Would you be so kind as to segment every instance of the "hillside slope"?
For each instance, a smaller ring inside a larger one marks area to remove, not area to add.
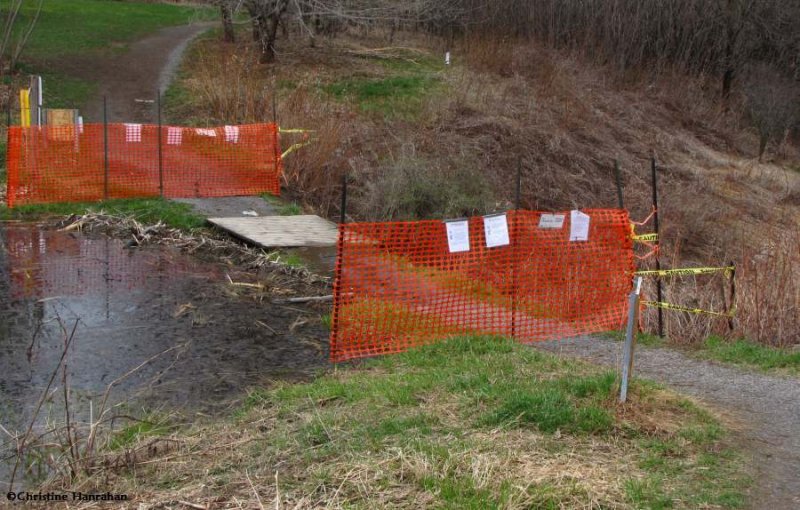
[[[439,218],[486,213],[512,206],[518,164],[522,169],[522,207],[542,210],[617,206],[613,161],[621,165],[626,207],[635,219],[643,219],[651,213],[650,156],[656,157],[660,178],[661,259],[666,266],[721,265],[732,259],[739,266],[738,333],[773,345],[800,343],[800,323],[785,310],[800,307],[800,279],[796,263],[800,253],[800,165],[797,149],[786,143],[770,147],[765,162],[757,161],[758,139],[745,125],[734,101],[722,106],[714,89],[700,78],[624,74],[591,65],[573,55],[542,49],[531,43],[474,42],[452,49],[453,65],[445,66],[440,41],[410,36],[388,48],[385,39],[351,36],[322,41],[312,48],[298,35],[283,40],[277,64],[255,65],[255,53],[249,42],[223,46],[212,36],[198,42],[189,53],[179,82],[167,93],[171,120],[190,123],[243,122],[272,119],[272,93],[277,90],[277,117],[282,126],[314,128],[314,144],[292,155],[286,162],[288,191],[325,216],[337,217],[340,175],[346,171],[355,190],[348,213],[355,219],[379,220],[424,217]],[[669,300],[720,309],[719,282],[691,281],[670,286]],[[673,337],[695,338],[726,329],[723,321],[698,328],[698,320],[678,317],[668,325]],[[779,289],[763,288],[765,278],[787,282]]]

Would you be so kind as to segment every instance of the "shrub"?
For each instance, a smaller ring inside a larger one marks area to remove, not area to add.
[[[384,166],[380,171],[376,180],[367,184],[365,192],[365,208],[370,216],[379,219],[409,220],[468,216],[487,212],[493,205],[493,193],[484,173],[480,171],[475,163],[459,161],[444,167],[435,162],[412,157],[403,157]]]

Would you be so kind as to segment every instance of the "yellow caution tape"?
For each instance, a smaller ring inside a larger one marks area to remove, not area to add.
[[[304,142],[296,143],[292,145],[285,151],[281,154],[281,159],[283,159],[289,154],[295,150],[311,144],[311,141],[306,141]]]
[[[724,317],[734,317],[736,312],[733,309],[726,313],[717,312],[694,308],[685,307],[664,302],[642,301],[645,306],[674,310],[690,313],[701,314]]]
[[[658,239],[658,234],[656,233],[648,233],[646,234],[636,235],[632,235],[632,239],[635,241],[657,241]]]
[[[279,126],[278,132],[281,133],[303,133],[314,132],[314,130],[303,129],[299,128],[280,128]]]
[[[692,275],[709,274],[719,272],[724,272],[725,277],[730,277],[734,270],[734,266],[728,266],[726,267],[712,267],[690,268],[684,268],[660,270],[647,270],[637,271],[633,274],[640,276],[665,276],[688,275]]]

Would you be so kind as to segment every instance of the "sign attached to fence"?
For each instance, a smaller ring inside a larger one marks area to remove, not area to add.
[[[470,250],[469,239],[469,229],[468,220],[454,220],[445,222],[447,234],[449,250],[451,253],[466,252]]]
[[[89,124],[75,129],[74,120],[67,125],[48,125],[36,128],[11,126],[8,137],[8,205],[99,200],[106,198],[129,198],[162,196],[170,198],[234,196],[268,193],[280,195],[281,155],[276,124],[257,124],[201,129],[141,124]]]
[[[570,232],[569,241],[588,241],[590,221],[590,216],[578,210],[571,210]]]
[[[548,214],[546,213],[541,215],[538,227],[541,229],[559,229],[563,228],[565,218],[565,214]]]
[[[485,235],[487,248],[489,248],[510,245],[507,217],[505,213],[483,217]]]
[[[463,218],[448,222],[434,221],[367,223],[346,223],[339,225],[339,252],[335,286],[330,351],[333,362],[391,353],[461,335],[484,334],[507,336],[522,342],[558,339],[617,329],[624,324],[628,309],[625,297],[630,291],[634,267],[633,244],[630,238],[630,219],[626,210],[592,209],[581,213],[591,216],[591,236],[583,243],[569,242],[567,229],[552,231],[538,230],[541,211],[511,210],[498,216]],[[500,241],[511,242],[504,248],[485,248]],[[558,212],[567,218],[569,211]]]

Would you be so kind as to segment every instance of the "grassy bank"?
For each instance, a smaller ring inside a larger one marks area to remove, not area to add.
[[[705,358],[747,367],[754,368],[773,373],[780,373],[796,375],[800,375],[800,350],[783,349],[755,343],[742,339],[733,340],[729,341],[719,337],[714,336],[709,338],[694,351],[698,355]]]
[[[121,472],[101,489],[135,494],[139,502],[189,501],[203,506],[210,503],[283,508],[328,507],[369,508],[699,508],[734,508],[742,506],[747,483],[739,457],[727,447],[725,430],[713,416],[688,401],[641,381],[633,385],[633,398],[625,407],[615,404],[616,375],[594,367],[549,355],[501,338],[462,338],[349,367],[341,367],[309,383],[254,390],[233,417],[174,436],[162,462],[153,458]],[[90,488],[91,480],[80,486]]]
[[[718,336],[712,336],[699,343],[686,345],[673,342],[668,339],[645,333],[638,333],[637,338],[637,345],[648,347],[657,347],[678,349],[696,358],[717,361],[746,368],[755,369],[774,374],[793,375],[800,375],[800,350],[774,347],[742,339],[729,340]],[[624,341],[624,334],[617,331],[607,333],[605,337],[617,341]]]
[[[190,205],[157,198],[150,199],[123,199],[109,200],[92,203],[62,203],[20,206],[12,209],[7,208],[4,204],[0,204],[0,221],[7,220],[35,221],[58,216],[81,215],[87,212],[103,212],[114,215],[130,216],[145,224],[151,224],[162,222],[169,226],[188,230],[205,225],[205,218],[195,213]],[[5,182],[0,185],[5,186]]]
[[[44,2],[40,17],[27,45],[25,55],[26,59],[43,60],[96,51],[118,51],[124,49],[127,43],[144,35],[165,27],[189,23],[194,21],[213,20],[217,14],[215,10],[206,7],[188,6],[154,2],[124,2],[104,0],[62,0]],[[18,27],[25,27],[35,12],[35,3],[26,3],[19,16]]]
[[[163,28],[195,22],[216,19],[217,13],[213,9],[206,7],[144,2],[120,2],[105,0],[62,0],[43,3],[41,14],[27,44],[18,70],[20,81],[14,89],[27,84],[27,75],[40,74],[46,83],[47,93],[46,106],[50,108],[73,108],[84,103],[94,91],[95,84],[69,75],[69,59],[76,55],[82,58],[124,51],[128,43]],[[18,18],[17,27],[21,30],[26,27],[35,14],[35,2],[25,4]],[[52,66],[53,61],[57,63],[58,71]]]

